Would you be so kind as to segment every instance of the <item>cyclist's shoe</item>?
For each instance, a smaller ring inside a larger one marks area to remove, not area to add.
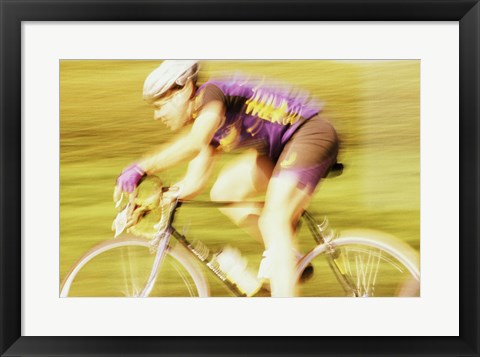
[[[313,276],[314,272],[314,268],[312,264],[310,262],[305,268],[301,274],[299,278],[299,282],[302,283],[306,282],[307,281]],[[295,256],[297,260],[297,262],[301,260],[303,258],[303,254],[298,251],[295,250]]]
[[[305,268],[301,274],[301,275],[298,282],[303,283],[309,280],[313,276],[314,272],[314,268],[312,264],[310,262]]]

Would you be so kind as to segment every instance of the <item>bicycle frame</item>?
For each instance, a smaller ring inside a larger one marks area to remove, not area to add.
[[[167,229],[164,235],[158,244],[155,260],[147,283],[145,287],[141,292],[140,297],[144,297],[148,296],[154,285],[161,264],[169,248],[170,239],[172,236],[195,257],[197,261],[219,279],[228,290],[237,297],[244,297],[248,296],[238,288],[236,284],[228,279],[226,273],[221,270],[215,262],[215,256],[205,244],[199,241],[195,244],[191,242],[183,235],[177,231],[173,225],[175,214],[178,208],[185,204],[194,204],[199,206],[216,207],[224,207],[231,204],[238,204],[238,202],[184,201],[176,201],[171,211]],[[301,218],[306,221],[309,229],[317,245],[328,244],[328,249],[325,257],[336,278],[346,293],[353,296],[360,296],[354,285],[337,264],[335,246],[332,242],[335,237],[324,234],[328,229],[328,221],[325,216],[323,223],[319,224],[310,213],[305,210]]]

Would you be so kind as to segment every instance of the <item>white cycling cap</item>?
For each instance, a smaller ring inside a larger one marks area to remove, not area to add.
[[[163,94],[175,84],[182,86],[185,85],[188,79],[194,79],[198,72],[198,60],[164,60],[162,64],[151,73],[146,79],[144,84],[143,95],[143,99],[150,101],[154,100]]]

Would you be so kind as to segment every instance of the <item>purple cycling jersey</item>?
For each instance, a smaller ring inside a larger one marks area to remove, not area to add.
[[[223,150],[228,151],[243,147],[254,147],[276,161],[280,155],[285,145],[302,123],[316,115],[321,111],[322,106],[307,95],[283,86],[273,85],[262,82],[237,78],[228,80],[211,80],[199,87],[197,91],[197,97],[199,101],[198,108],[214,100],[221,101],[225,107],[225,120],[214,136],[211,145]]]

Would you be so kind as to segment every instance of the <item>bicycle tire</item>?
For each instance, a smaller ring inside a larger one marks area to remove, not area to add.
[[[151,247],[147,239],[131,236],[127,236],[103,242],[95,246],[78,259],[66,275],[60,287],[60,297],[116,297],[120,296],[131,297],[136,297],[145,286],[153,266],[155,254],[150,251]],[[209,290],[207,282],[201,271],[199,266],[193,259],[185,248],[180,245],[167,248],[167,253],[160,267],[161,271],[149,296],[193,296],[204,297],[209,296]]]
[[[420,290],[420,279],[419,256],[416,250],[396,237],[372,231],[364,232],[345,232],[329,244],[318,245],[303,257],[298,263],[296,274],[299,281],[302,273],[305,269],[313,269],[312,277],[307,282],[299,284],[299,295],[304,296],[325,296],[336,297],[341,296],[378,297],[419,296]],[[333,252],[330,247],[334,247],[335,261],[340,270],[347,278],[354,290],[344,290],[328,263],[328,254]],[[318,258],[323,255],[323,259]]]

